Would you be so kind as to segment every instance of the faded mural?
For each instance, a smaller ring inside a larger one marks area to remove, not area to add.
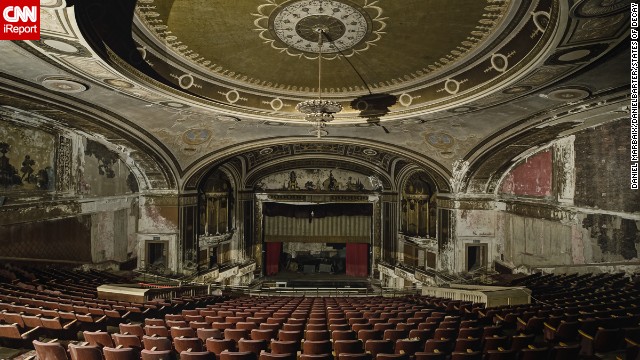
[[[257,191],[269,190],[300,191],[376,191],[382,189],[382,183],[380,179],[373,175],[369,176],[351,171],[339,169],[299,169],[272,174],[262,179],[254,186]]]
[[[55,136],[39,129],[14,126],[4,122],[0,130],[0,187],[3,193],[29,191],[50,191],[55,190],[55,177],[54,164],[56,144]]]
[[[91,140],[87,140],[83,142],[84,148],[80,148],[78,152],[78,159],[79,165],[77,173],[77,189],[79,194],[90,196],[109,196],[122,195],[130,193],[134,193],[138,191],[138,185],[134,176],[127,166],[120,158],[118,154],[110,150],[104,145],[98,142]]]
[[[15,122],[1,120],[0,125],[0,220],[0,256],[30,259],[59,260],[88,262],[125,261],[136,255],[137,244],[132,244],[136,237],[137,204],[125,197],[104,202],[102,197],[127,195],[138,192],[137,180],[119,154],[100,143],[70,131],[55,131],[56,127],[48,124]],[[60,203],[55,195],[62,195]],[[73,200],[77,198],[85,198],[81,202]],[[49,246],[54,238],[56,246]]]

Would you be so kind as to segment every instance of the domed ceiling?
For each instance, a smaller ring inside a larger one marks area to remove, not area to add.
[[[558,6],[551,1],[525,2],[502,0],[459,0],[453,7],[448,0],[425,1],[421,0],[387,1],[355,0],[268,0],[239,2],[194,0],[140,0],[136,12],[136,38],[144,57],[163,76],[185,90],[241,112],[269,117],[275,120],[302,120],[294,106],[302,99],[317,96],[318,84],[319,28],[325,32],[321,51],[324,62],[321,81],[323,96],[341,102],[346,111],[337,117],[343,122],[356,120],[362,104],[356,108],[349,106],[352,100],[360,95],[392,93],[398,100],[385,119],[428,112],[468,101],[472,97],[502,87],[530,65],[524,61],[541,55],[554,31],[546,31],[550,21],[557,21]]]
[[[42,0],[41,5],[41,41],[0,42],[0,115],[5,119],[46,123],[87,134],[120,151],[145,170],[148,178],[175,176],[156,188],[191,185],[212,167],[235,160],[246,163],[239,173],[251,170],[246,159],[256,156],[266,160],[260,171],[291,156],[296,161],[332,160],[336,165],[359,161],[361,165],[394,173],[408,163],[432,172],[455,192],[464,189],[453,183],[469,178],[469,191],[490,191],[505,170],[527,151],[577,131],[629,115],[629,0],[453,0],[237,0]],[[345,108],[326,128],[329,134],[320,140],[310,136],[311,127],[296,110],[297,103],[318,97],[318,28],[327,34],[322,43],[322,98],[339,102]],[[360,116],[378,95],[389,107],[377,122]],[[376,155],[388,160],[388,167],[375,164]]]

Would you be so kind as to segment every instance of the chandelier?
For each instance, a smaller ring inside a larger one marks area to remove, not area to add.
[[[324,129],[327,123],[331,122],[334,118],[334,114],[340,112],[342,109],[342,105],[334,101],[326,100],[322,100],[322,90],[321,86],[322,70],[322,49],[323,37],[325,30],[319,25],[315,30],[318,34],[318,98],[313,100],[308,100],[298,103],[295,109],[305,115],[305,119],[314,125],[310,133],[316,135],[318,139],[329,133]]]

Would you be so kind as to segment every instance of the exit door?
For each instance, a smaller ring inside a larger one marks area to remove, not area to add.
[[[487,266],[488,244],[466,244],[466,271],[473,271]]]

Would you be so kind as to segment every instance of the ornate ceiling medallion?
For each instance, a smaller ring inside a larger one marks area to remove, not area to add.
[[[320,51],[324,59],[336,59],[341,53],[345,56],[349,57],[367,50],[373,44],[381,38],[386,25],[385,20],[382,16],[382,9],[367,1],[363,7],[337,0],[289,0],[279,4],[274,0],[269,0],[268,3],[259,6],[254,23],[261,39],[275,49],[291,56],[303,57],[309,59],[316,59]],[[317,33],[320,28],[331,41],[324,42],[320,50],[318,46]]]

